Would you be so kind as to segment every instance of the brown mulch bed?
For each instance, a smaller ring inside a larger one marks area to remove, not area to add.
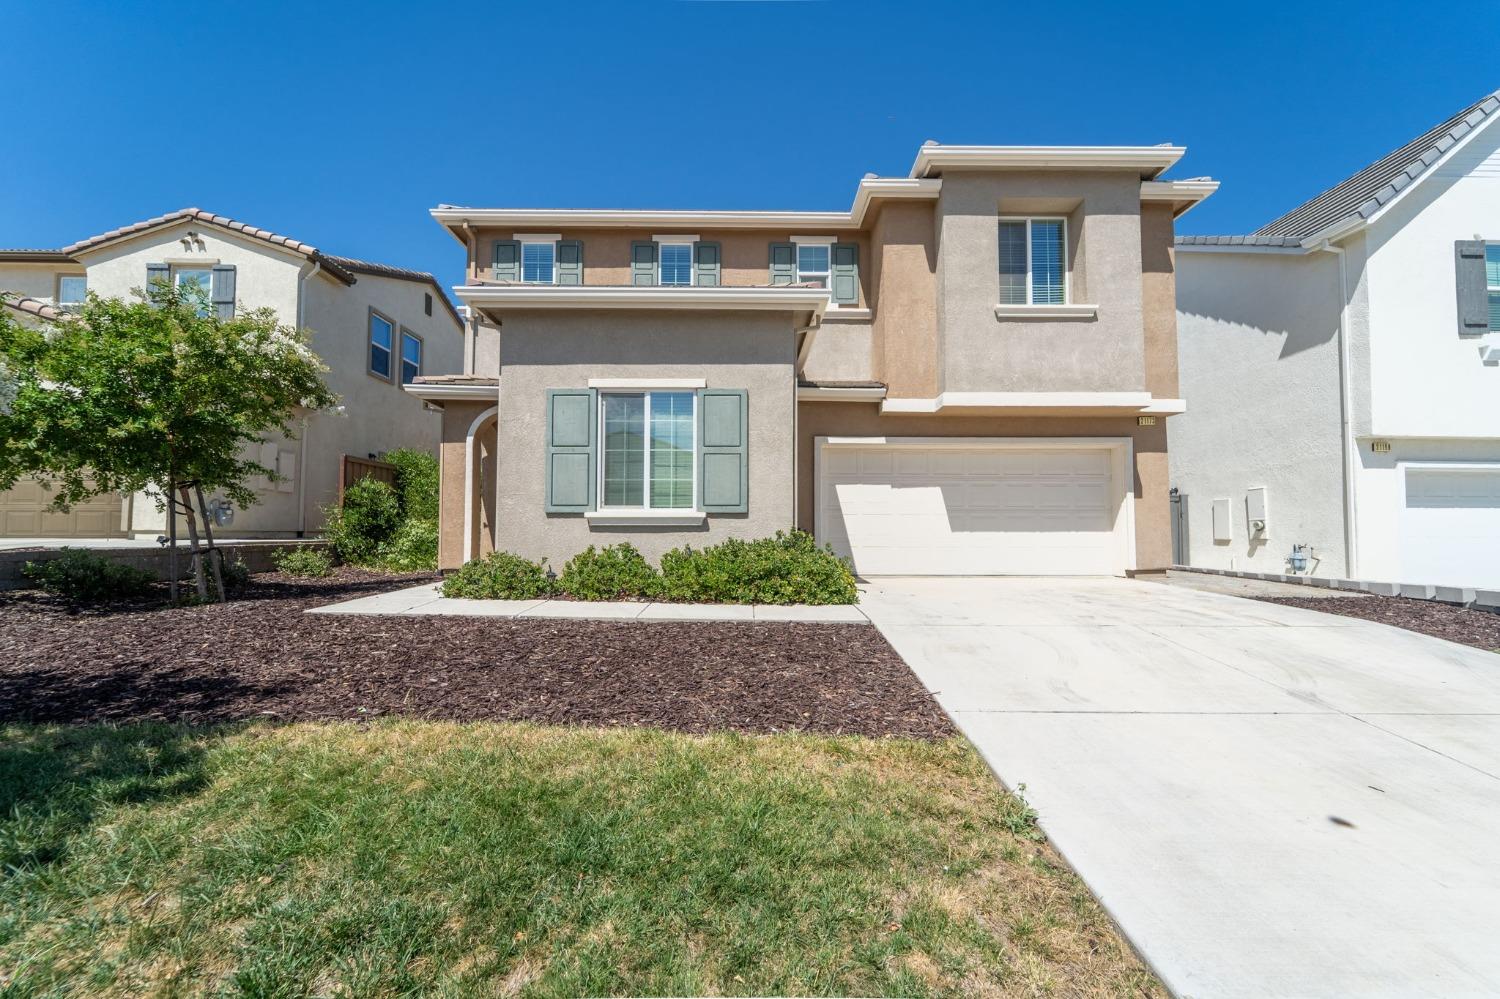
[[[1500,652],[1500,614],[1462,608],[1433,601],[1371,595],[1371,596],[1330,599],[1290,597],[1256,597],[1261,601],[1373,621],[1489,651]]]
[[[524,720],[550,724],[659,727],[683,731],[820,732],[933,739],[953,733],[947,717],[887,642],[869,625],[692,622],[632,623],[471,618],[305,615],[308,607],[415,584],[430,576],[394,577],[343,569],[335,578],[308,581],[271,574],[256,576],[240,598],[226,605],[170,608],[155,600],[83,612],[36,593],[0,593],[0,722],[71,723],[357,720],[393,716],[461,721]]]

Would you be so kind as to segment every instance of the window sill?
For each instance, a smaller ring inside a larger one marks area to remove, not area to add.
[[[829,306],[824,312],[823,323],[846,321],[869,321],[872,317],[872,311],[867,308],[858,308],[850,306],[842,307]]]
[[[1068,304],[1018,305],[998,305],[993,308],[996,319],[1081,319],[1092,320],[1097,318],[1098,306],[1094,304]]]
[[[609,526],[691,526],[701,524],[705,521],[706,515],[703,511],[693,510],[661,509],[663,510],[643,509],[639,510],[598,510],[585,512],[584,518],[590,525]]]

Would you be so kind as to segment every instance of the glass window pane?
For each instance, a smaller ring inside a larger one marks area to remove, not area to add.
[[[402,384],[410,384],[421,371],[421,352],[422,342],[417,337],[403,333],[402,340]]]
[[[86,276],[62,276],[59,281],[58,303],[71,305],[83,303],[86,296]]]
[[[555,246],[551,243],[529,243],[522,243],[522,281],[528,283],[552,284],[554,279]]]
[[[694,433],[694,394],[682,392],[652,393],[650,403],[651,441],[650,470],[650,506],[654,508],[684,509],[693,507]]]
[[[377,315],[371,315],[371,331],[370,336],[372,344],[378,345],[389,351],[392,344],[392,326],[388,321]]]
[[[608,394],[601,396],[604,421],[604,493],[602,505],[612,507],[640,507],[644,505],[644,470],[645,452],[644,423],[645,398],[641,395]]]
[[[1032,302],[1036,304],[1061,304],[1065,301],[1063,229],[1062,220],[1034,220],[1031,225]]]
[[[659,254],[661,274],[660,283],[666,286],[687,286],[692,284],[692,245],[664,243],[659,245]]]
[[[1026,281],[1026,223],[1022,221],[1000,221],[999,229],[1000,304],[1028,304]]]
[[[386,378],[390,378],[393,327],[389,322],[377,315],[372,315],[370,319],[370,329],[369,364],[371,372]]]
[[[1491,331],[1500,331],[1500,290],[1488,292],[1488,329]]]
[[[1486,263],[1487,285],[1493,289],[1500,290],[1500,244],[1486,245]]]
[[[207,270],[192,269],[175,271],[176,287],[184,297],[200,303],[196,311],[200,316],[206,316],[210,310],[212,277],[211,271]]]
[[[826,274],[829,270],[829,261],[830,247],[825,244],[797,244],[799,274]]]

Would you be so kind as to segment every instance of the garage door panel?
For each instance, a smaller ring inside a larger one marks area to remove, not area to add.
[[[95,497],[73,505],[69,511],[64,512],[48,509],[55,494],[33,479],[22,479],[10,490],[0,493],[0,537],[106,537],[119,536],[123,502],[119,495],[109,494]]]
[[[869,446],[827,448],[820,469],[820,539],[852,559],[862,575],[913,574],[1118,574],[1125,568],[1123,548],[1114,530],[1117,508],[1107,449],[1048,450],[985,448]]]
[[[1500,586],[1500,464],[1459,469],[1407,468],[1405,477],[1406,499],[1401,515],[1401,556],[1403,581],[1488,588]]]

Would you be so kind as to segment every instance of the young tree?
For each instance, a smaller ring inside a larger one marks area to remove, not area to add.
[[[295,409],[326,409],[337,401],[322,379],[326,368],[308,346],[304,331],[278,324],[272,309],[259,309],[222,320],[200,295],[156,283],[130,301],[89,296],[79,315],[28,328],[0,313],[0,489],[8,489],[24,474],[51,485],[58,509],[102,493],[153,490],[166,504],[175,529],[175,511],[185,512],[197,551],[193,507],[202,508],[201,491],[221,491],[241,507],[256,502],[247,482],[253,476],[275,477],[275,472],[242,455],[260,453],[247,447],[273,431],[292,436]],[[199,593],[206,589],[202,563],[195,558]]]

